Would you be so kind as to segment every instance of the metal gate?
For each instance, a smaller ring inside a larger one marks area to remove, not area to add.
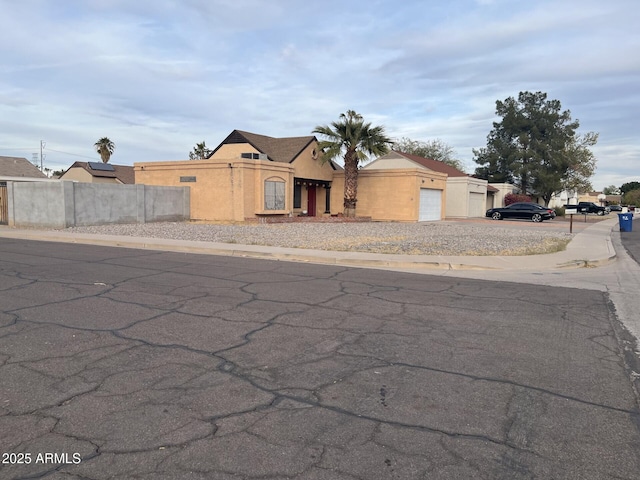
[[[8,225],[8,201],[7,182],[0,182],[0,225]]]

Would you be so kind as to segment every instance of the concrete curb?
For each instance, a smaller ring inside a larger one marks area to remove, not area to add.
[[[344,266],[409,270],[478,270],[501,271],[518,270],[525,271],[562,270],[580,268],[592,268],[606,265],[616,260],[616,254],[610,237],[614,226],[609,219],[593,225],[577,235],[569,244],[566,250],[552,254],[504,257],[496,256],[443,256],[379,254],[359,252],[330,251],[217,243],[108,235],[81,234],[58,231],[24,230],[0,227],[0,238],[6,238],[106,246],[151,250],[226,256]]]

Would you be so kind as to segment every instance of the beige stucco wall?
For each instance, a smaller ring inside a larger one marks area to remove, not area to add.
[[[136,184],[182,186],[188,186],[191,190],[191,218],[195,220],[210,220],[239,221],[264,215],[289,215],[292,209],[293,185],[293,169],[290,165],[266,161],[231,158],[188,161],[135,163],[134,165]],[[286,184],[285,210],[264,210],[264,182],[268,179],[282,179]],[[196,177],[195,182],[181,182],[179,177]]]
[[[600,206],[601,202],[598,197],[598,195],[602,193],[600,192],[590,192],[586,193],[582,193],[578,195],[578,202],[592,202]]]
[[[315,160],[312,155],[312,151],[317,150],[317,142],[314,141],[309,144],[291,164],[295,169],[295,176],[301,178],[332,181],[334,171],[329,162],[323,163],[319,155]]]
[[[465,178],[457,178],[455,179],[448,179],[446,188],[447,190],[448,198],[445,217],[450,218],[462,218],[468,216],[468,203],[469,199],[468,196],[467,183]]]
[[[209,159],[225,159],[240,158],[242,153],[258,153],[260,152],[248,143],[240,143],[236,144],[225,144],[220,147]]]
[[[508,194],[514,192],[515,186],[509,183],[491,183],[490,185],[499,190],[494,195],[494,201],[493,205],[487,208],[495,208],[504,207],[504,197]]]
[[[419,213],[420,188],[438,189],[443,191],[441,217],[444,218],[447,201],[446,186],[446,174],[415,168],[409,169],[366,169],[360,170],[358,180],[358,201],[355,212],[359,216],[368,216],[377,221],[391,221],[414,222],[418,221]],[[344,172],[335,172],[331,193],[331,206],[332,214],[342,213],[344,201]]]
[[[103,177],[95,177],[93,176],[83,168],[78,167],[74,167],[67,170],[60,178],[60,180],[68,180],[81,182],[86,183],[101,183],[118,184],[122,184],[119,180],[115,178]]]
[[[477,179],[472,177],[449,177],[446,182],[447,196],[446,218],[465,218],[482,216],[482,211],[486,205],[487,187],[488,184],[486,180]],[[482,202],[478,207],[477,211],[472,211],[472,201]],[[481,197],[472,197],[472,195],[481,195]]]
[[[394,152],[389,152],[389,153],[367,164],[363,168],[363,170],[397,169],[416,168],[426,168],[409,159]]]

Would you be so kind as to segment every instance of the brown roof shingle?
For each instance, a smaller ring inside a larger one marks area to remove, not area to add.
[[[25,158],[19,157],[0,156],[0,176],[13,177],[48,178],[40,170]]]
[[[261,153],[266,154],[269,160],[285,163],[291,163],[312,141],[317,140],[315,136],[276,138],[238,130],[234,130],[220,145],[213,150],[212,155],[221,147],[226,144],[243,143],[248,143]]]

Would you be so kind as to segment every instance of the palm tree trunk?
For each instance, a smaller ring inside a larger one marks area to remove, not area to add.
[[[356,215],[357,192],[358,176],[358,164],[356,152],[349,150],[345,156],[345,175],[344,198],[344,217],[355,217]]]

